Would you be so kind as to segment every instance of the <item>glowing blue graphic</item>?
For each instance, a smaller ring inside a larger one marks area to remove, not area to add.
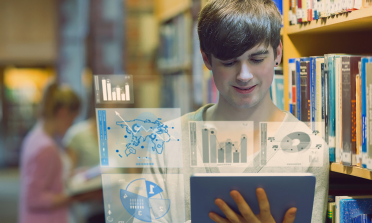
[[[96,109],[98,137],[100,148],[101,165],[113,167],[148,167],[155,166],[178,167],[182,167],[182,154],[180,109],[174,108],[139,109],[135,108],[107,108],[105,109]]]
[[[140,114],[138,118],[133,120],[124,120],[117,111],[115,113],[120,119],[120,121],[116,121],[116,125],[125,130],[127,134],[123,136],[127,142],[126,147],[124,152],[127,157],[132,154],[136,154],[139,149],[143,150],[145,149],[153,153],[162,154],[164,150],[164,145],[172,140],[177,141],[180,140],[170,135],[168,129],[169,127],[161,122],[161,118],[158,118],[151,113],[147,112]],[[120,152],[117,150],[118,154]]]
[[[152,222],[152,219],[159,219],[165,216],[168,212],[170,208],[171,203],[169,199],[163,199],[162,195],[163,189],[156,184],[150,181],[148,181],[144,178],[140,178],[135,180],[128,184],[127,189],[120,189],[120,196],[121,202],[123,206],[129,214],[139,220],[146,222]]]

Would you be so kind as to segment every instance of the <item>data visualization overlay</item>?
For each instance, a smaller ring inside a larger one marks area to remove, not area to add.
[[[118,167],[149,167],[153,166],[162,167],[182,167],[182,155],[181,132],[180,109],[161,109],[110,108],[106,109],[96,109],[98,134],[99,138],[101,166]]]
[[[103,191],[104,199],[106,222],[185,222],[185,213],[183,175],[181,174],[169,174],[165,175],[155,174],[102,174]],[[180,184],[175,190],[166,186],[167,181],[178,182]],[[177,212],[172,217],[170,213],[173,210]]]
[[[192,121],[189,124],[189,133],[191,157],[191,166],[199,167],[206,166],[212,167],[223,166],[243,166],[247,167],[253,165],[253,122],[238,122],[216,121],[212,122]]]
[[[133,79],[132,75],[94,75],[94,79],[95,99],[97,104],[107,104],[134,103],[133,92]]]
[[[260,157],[260,165],[264,166],[281,167],[295,166],[304,167],[323,167],[324,150],[328,150],[327,144],[325,142],[322,137],[324,130],[321,129],[321,124],[316,123],[312,126],[313,130],[309,128],[310,124],[301,122],[269,122],[265,123],[263,121],[260,125],[260,138],[261,142]]]

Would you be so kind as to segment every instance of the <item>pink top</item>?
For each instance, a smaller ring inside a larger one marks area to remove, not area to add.
[[[64,188],[62,178],[62,163],[59,151],[59,148],[51,137],[46,134],[42,128],[40,122],[27,136],[24,141],[22,146],[21,161],[21,187],[19,207],[19,223],[66,223],[68,218],[68,207],[51,209],[51,205],[54,194],[62,194]]]

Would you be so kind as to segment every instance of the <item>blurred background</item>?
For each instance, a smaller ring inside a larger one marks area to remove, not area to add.
[[[168,108],[175,107],[181,108],[182,114],[192,111],[207,103],[216,102],[218,95],[209,71],[204,67],[199,48],[199,43],[196,31],[196,22],[199,11],[206,0],[31,0],[0,0],[0,221],[6,223],[17,222],[18,200],[20,186],[19,169],[20,149],[25,136],[37,121],[37,109],[41,99],[43,89],[50,78],[56,78],[59,82],[70,85],[82,100],[82,108],[76,122],[86,120],[91,113],[92,87],[92,74],[131,74],[134,79],[134,103],[126,107]]]

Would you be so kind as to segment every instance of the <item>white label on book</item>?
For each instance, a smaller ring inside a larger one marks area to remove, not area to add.
[[[343,152],[342,155],[342,161],[345,163],[350,163],[351,165],[350,161],[351,163],[351,155],[352,154],[348,153]]]
[[[296,15],[298,19],[302,19],[302,9],[297,9],[296,11]]]
[[[329,140],[329,144],[328,142],[329,148],[335,148],[336,143],[335,142],[335,137],[331,137],[330,135]]]
[[[369,158],[367,158],[367,169],[372,170],[372,160]]]
[[[362,164],[367,164],[368,156],[368,154],[364,152],[362,154]]]

